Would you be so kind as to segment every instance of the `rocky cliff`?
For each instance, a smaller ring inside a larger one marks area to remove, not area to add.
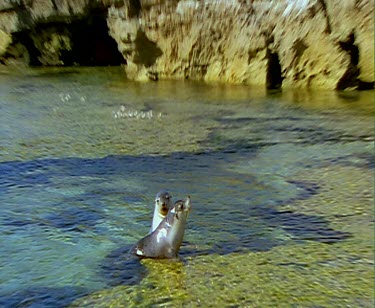
[[[53,65],[89,64],[96,65],[98,57],[103,59],[103,64],[114,58],[113,64],[124,62],[128,78],[138,80],[154,80],[167,78],[188,79],[265,85],[271,89],[283,87],[308,87],[332,89],[371,88],[374,83],[374,2],[369,0],[177,0],[125,0],[121,1],[55,0],[0,0],[0,59],[3,63],[26,54],[30,58],[25,61],[32,64]],[[101,31],[104,39],[98,40],[97,35],[89,37],[82,28],[89,32],[94,25]],[[102,24],[106,18],[108,29]],[[107,35],[108,30],[116,45]]]
[[[128,64],[126,68],[127,75],[132,79],[181,78],[189,78],[237,83],[266,84],[270,89],[285,86],[317,87],[331,89],[363,86],[361,81],[370,82],[374,81],[374,5],[372,1],[336,0],[288,0],[266,1],[262,0],[244,1],[235,0],[229,1],[220,0],[202,1],[171,1],[146,0],[142,1],[126,1],[122,7],[110,7],[108,19],[109,28]]]
[[[55,66],[63,65],[67,66],[76,64],[83,65],[108,65],[124,63],[124,59],[118,51],[116,43],[108,34],[108,28],[106,24],[106,19],[109,6],[117,1],[102,0],[0,0],[0,63],[7,65],[13,64]]]

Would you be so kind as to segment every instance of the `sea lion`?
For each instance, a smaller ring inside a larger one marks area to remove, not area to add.
[[[154,231],[159,225],[161,221],[165,218],[173,204],[172,201],[172,196],[166,191],[163,190],[158,192],[155,198],[155,204],[153,218],[150,233]]]
[[[132,250],[134,254],[140,257],[157,258],[176,258],[184,236],[186,221],[189,212],[191,208],[191,200],[189,195],[185,201],[178,200],[170,210],[166,216],[155,230],[139,241]]]

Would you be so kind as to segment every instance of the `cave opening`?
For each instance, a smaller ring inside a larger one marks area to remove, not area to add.
[[[98,66],[117,66],[122,64],[126,64],[126,61],[118,50],[117,42],[108,34],[108,28],[105,16],[97,14],[93,14],[87,19],[79,20],[67,25],[71,34],[72,50],[64,52],[62,60],[65,65]]]
[[[276,52],[272,52],[268,47],[266,55],[268,62],[267,61],[266,83],[266,89],[269,90],[280,90],[282,86],[283,77],[282,76],[282,71],[280,63],[278,53]]]
[[[45,24],[41,24],[31,29],[18,32],[13,34],[13,42],[8,48],[7,52],[0,57],[0,63],[6,65],[16,62],[31,66],[118,66],[127,63],[123,56],[118,50],[117,42],[109,35],[105,14],[99,12],[90,14],[87,18],[75,20],[69,23],[63,22],[56,22]]]
[[[34,66],[40,66],[41,64],[39,60],[40,54],[39,50],[35,46],[29,31],[20,31],[22,32],[17,32],[13,34],[12,39],[12,44],[9,45],[5,53],[0,56],[0,64],[5,65],[9,65],[18,64]]]
[[[338,43],[340,47],[343,51],[347,52],[350,58],[350,62],[346,71],[342,77],[341,77],[336,86],[336,90],[342,91],[348,88],[355,88],[358,90],[367,90],[374,89],[374,82],[369,82],[363,81],[358,77],[360,76],[359,59],[360,54],[358,46],[355,43],[355,35],[354,31],[349,34],[346,40],[340,41]]]

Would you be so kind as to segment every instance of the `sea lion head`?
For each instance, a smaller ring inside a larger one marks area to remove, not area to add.
[[[174,214],[174,218],[178,220],[182,219],[181,215],[184,215],[184,218],[186,218],[191,209],[191,200],[189,195],[185,201],[181,200],[176,201],[176,202],[173,208],[171,209],[171,213]]]
[[[155,198],[155,207],[160,215],[164,217],[167,215],[168,211],[172,206],[172,197],[168,192],[163,190],[163,191],[158,192]]]

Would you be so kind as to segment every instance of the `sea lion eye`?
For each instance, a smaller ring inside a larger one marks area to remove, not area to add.
[[[156,201],[159,205],[160,200],[161,199],[156,199]]]

